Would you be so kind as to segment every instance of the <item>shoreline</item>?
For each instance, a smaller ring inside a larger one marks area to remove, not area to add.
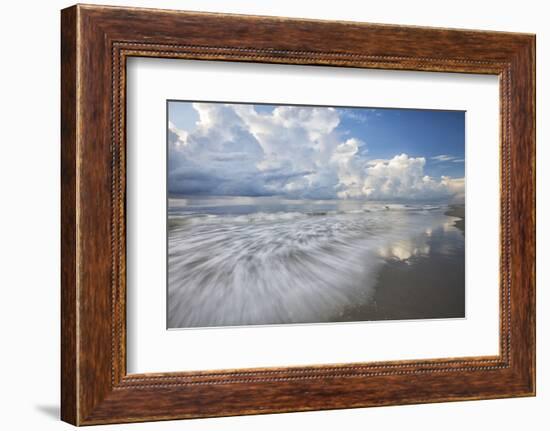
[[[461,318],[465,318],[464,205],[449,205],[438,208],[430,217],[436,217],[429,223],[416,225],[416,232],[394,238],[388,246],[377,245],[375,257],[368,255],[377,262],[365,261],[368,256],[358,258],[355,267],[376,264],[371,270],[356,275],[356,289],[361,289],[353,301],[346,301],[337,308],[324,306],[331,290],[324,291],[309,299],[326,298],[317,305],[318,312],[311,305],[306,307],[298,306],[308,292],[307,285],[302,290],[294,290],[292,294],[303,298],[296,303],[286,304],[285,313],[275,313],[265,321],[256,321],[257,316],[247,317],[242,324],[246,326],[294,323],[312,324],[320,323]],[[232,236],[239,240],[246,234],[244,245],[253,243],[256,236],[259,242],[254,245],[254,251],[264,243],[269,245],[269,237],[273,236],[273,226],[269,227],[270,234],[266,241],[264,231],[270,224],[242,223],[237,230],[231,230]],[[406,217],[407,212],[394,212],[376,211],[376,220],[387,220],[393,214],[399,221],[402,213]],[[323,219],[302,218],[297,223],[306,225],[306,230],[318,225]],[[169,327],[211,327],[202,322],[195,324],[176,322]],[[202,268],[203,274],[209,281],[213,279],[211,274],[220,270],[216,268]],[[196,270],[196,261],[185,261],[185,254],[181,254],[184,263],[188,264],[191,272]],[[202,264],[210,259],[212,251],[204,249]],[[320,273],[319,266],[305,266],[314,275]],[[276,226],[285,233],[295,232],[286,225]],[[220,323],[214,319],[218,326],[239,326],[232,320],[228,323]],[[168,232],[178,225],[168,217]],[[208,224],[197,231],[207,234],[212,230]],[[242,312],[229,308],[227,312],[232,316]],[[221,230],[221,239],[227,241],[228,232]],[[213,312],[206,307],[205,312],[215,317],[219,310]],[[234,225],[234,219],[241,214],[229,216],[229,223]],[[177,315],[188,315],[189,311],[173,311]],[[353,217],[364,220],[362,213]],[[290,242],[290,247],[296,247],[296,242]],[[231,258],[221,257],[231,264]],[[284,321],[278,323],[281,314]],[[214,284],[212,292],[218,291]],[[426,214],[414,217],[428,217]],[[329,227],[335,222],[331,220]],[[353,259],[353,254],[347,257]],[[254,323],[248,323],[251,318]],[[337,265],[334,270],[341,268]]]
[[[459,218],[460,219],[454,222],[454,226],[458,229],[465,235],[465,204],[452,204],[454,205],[449,205],[449,209],[443,214],[445,215]]]
[[[460,253],[450,256],[443,253],[430,253],[430,257],[420,256],[414,256],[404,261],[387,258],[378,272],[373,294],[369,302],[347,308],[339,319],[343,321],[372,321],[465,318],[465,256]],[[453,225],[465,236],[465,205],[450,205],[445,215],[458,218]]]
[[[435,259],[431,258],[412,258],[411,262],[393,261],[386,261],[379,272],[371,300],[367,303],[348,308],[341,317],[341,321],[373,321],[398,320],[465,318],[464,262],[456,261],[450,262],[444,258]]]

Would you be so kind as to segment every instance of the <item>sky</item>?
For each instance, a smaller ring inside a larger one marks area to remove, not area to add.
[[[357,199],[379,201],[439,201],[464,202],[465,113],[461,111],[367,108],[316,107],[312,106],[213,103],[168,101],[168,192],[173,195],[247,196],[279,196],[291,199]]]

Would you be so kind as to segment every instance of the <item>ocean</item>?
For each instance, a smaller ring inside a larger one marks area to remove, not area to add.
[[[455,224],[460,218],[448,215],[450,207],[445,204],[403,204],[349,200],[293,200],[270,197],[171,197],[168,201],[168,323],[168,328],[177,328],[318,323],[417,318],[464,317],[464,233]],[[435,276],[414,278],[415,268],[422,268],[423,272],[432,270]],[[376,300],[393,292],[384,304],[385,312],[381,313]],[[392,269],[406,275],[397,277],[380,276]],[[435,286],[418,286],[419,295],[414,295],[414,284],[431,283]],[[398,301],[402,289],[407,290],[406,301]],[[427,301],[428,307],[411,304],[407,302]],[[428,293],[436,298],[423,298]],[[441,264],[450,268],[443,272]]]

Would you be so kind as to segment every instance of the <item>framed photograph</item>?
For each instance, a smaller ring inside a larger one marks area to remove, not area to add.
[[[535,35],[82,5],[62,10],[61,44],[62,52],[62,347],[61,416],[65,422],[84,425],[527,396],[535,395]]]

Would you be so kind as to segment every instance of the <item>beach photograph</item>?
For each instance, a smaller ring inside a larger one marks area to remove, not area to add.
[[[167,104],[167,329],[267,325],[312,324],[420,319],[465,318],[465,111],[187,101],[169,100]]]

